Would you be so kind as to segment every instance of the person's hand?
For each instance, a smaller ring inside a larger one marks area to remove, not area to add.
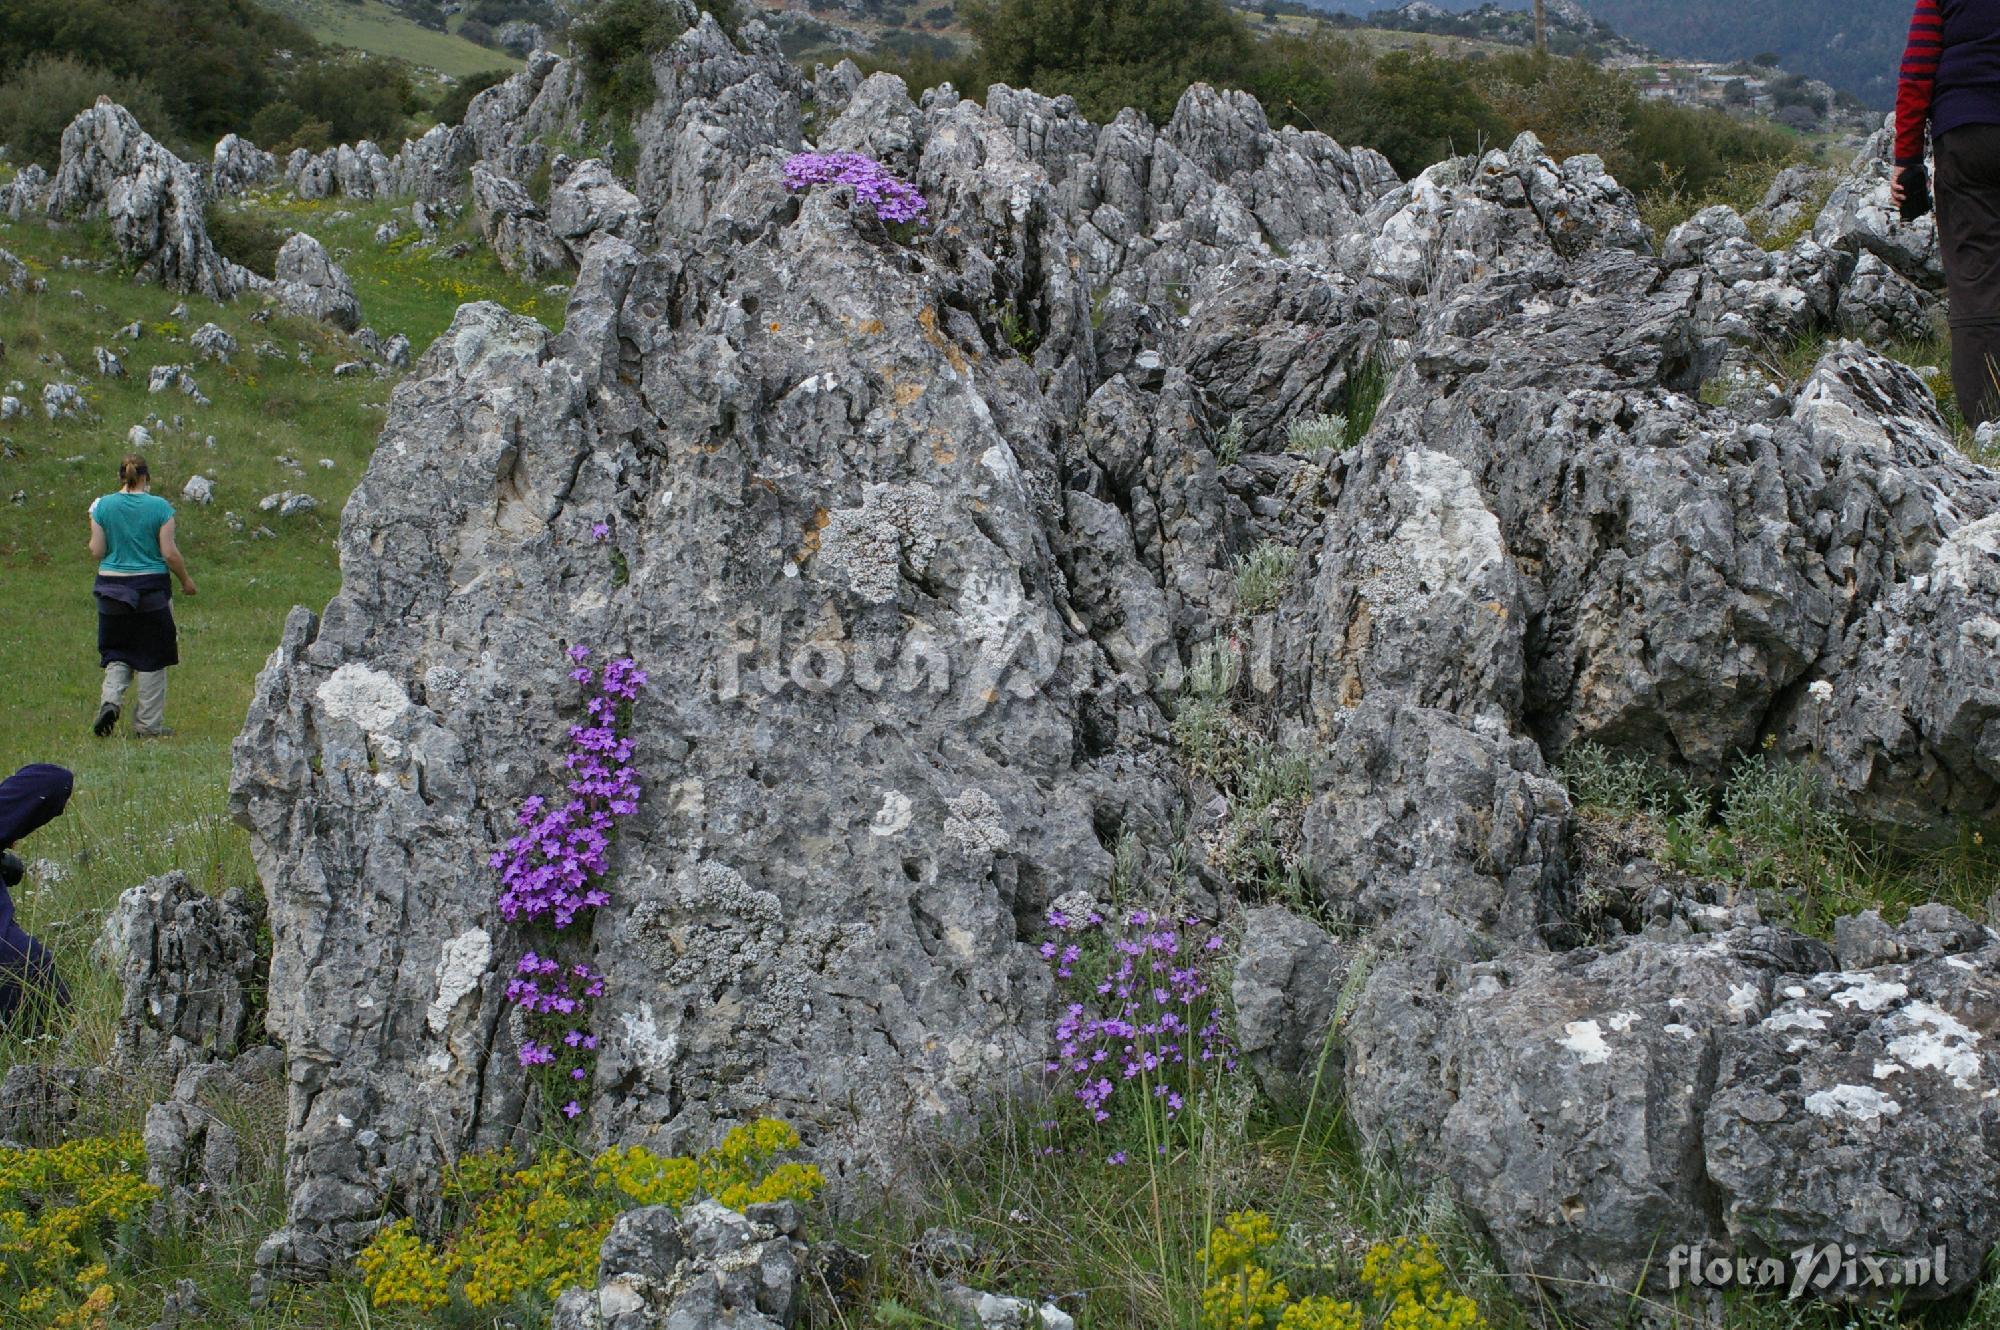
[[[1903,222],[1913,222],[1933,210],[1928,170],[1922,161],[1896,166],[1892,174],[1890,194]]]
[[[184,595],[192,597],[197,595],[197,586],[191,578],[184,578],[181,582],[181,590]]]

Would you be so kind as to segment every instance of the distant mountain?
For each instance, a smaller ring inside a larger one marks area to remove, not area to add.
[[[1784,69],[1818,78],[1883,110],[1893,103],[1897,69],[1913,5],[1910,0],[1833,0],[1817,4],[1802,0],[1581,0],[1581,7],[1625,36],[1665,55],[1685,59],[1738,60],[1769,52],[1777,55]],[[1405,0],[1324,0],[1325,9],[1367,15],[1400,8]],[[1477,8],[1486,0],[1424,0],[1442,11],[1461,12]],[[1510,8],[1532,8],[1528,0],[1502,0]]]

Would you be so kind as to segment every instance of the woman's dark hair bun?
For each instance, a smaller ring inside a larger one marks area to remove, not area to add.
[[[135,453],[126,455],[121,462],[119,469],[119,478],[121,486],[129,487],[142,479],[151,479],[147,461],[140,455]]]

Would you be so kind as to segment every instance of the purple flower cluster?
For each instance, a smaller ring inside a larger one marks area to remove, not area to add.
[[[635,701],[648,676],[630,659],[613,660],[598,671],[586,664],[591,650],[579,645],[569,649],[572,680],[593,689],[586,703],[587,721],[569,728],[567,799],[556,805],[538,795],[526,799],[516,818],[522,830],[489,860],[501,875],[500,911],[507,920],[559,934],[611,901],[601,885],[617,820],[636,811],[641,788],[631,761],[635,746],[621,731],[622,709]],[[605,994],[605,978],[586,963],[563,961],[530,949],[520,960],[504,994],[508,1002],[521,1010],[529,1032],[519,1048],[519,1065],[541,1075],[555,1098],[567,1097],[561,1112],[572,1120],[584,1111],[575,1087],[588,1081],[598,1043],[589,1019],[591,1005]]]
[[[634,743],[618,731],[619,704],[632,702],[648,678],[630,659],[614,660],[599,673],[585,664],[590,649],[579,646],[570,648],[573,681],[597,687],[586,705],[589,722],[570,727],[571,750],[564,761],[572,777],[567,787],[570,798],[554,805],[537,795],[525,800],[516,821],[525,830],[492,855],[489,863],[502,874],[501,915],[511,922],[548,924],[559,931],[610,900],[596,882],[607,869],[610,837],[617,818],[635,812],[640,789],[637,774],[629,764]]]
[[[1052,909],[1047,920],[1062,938],[1044,942],[1039,950],[1071,997],[1056,1025],[1054,1054],[1044,1063],[1048,1076],[1084,1109],[1092,1126],[1110,1122],[1122,1103],[1156,1115],[1163,1124],[1177,1121],[1190,1104],[1205,1096],[1219,1077],[1236,1069],[1235,1051],[1214,998],[1215,972],[1225,943],[1220,933],[1200,920],[1135,910],[1114,926],[1097,913],[1078,921]],[[1083,940],[1100,931],[1109,952],[1100,958],[1087,955]]]
[[[787,188],[795,191],[817,184],[844,184],[854,188],[856,199],[871,206],[881,221],[892,223],[922,222],[927,211],[927,202],[916,188],[892,175],[880,162],[855,152],[809,152],[792,155],[784,167]]]

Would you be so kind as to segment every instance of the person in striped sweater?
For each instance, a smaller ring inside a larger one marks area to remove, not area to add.
[[[2000,0],[1917,0],[1901,69],[1897,105],[1892,197],[1908,222],[1933,210],[1933,188],[1925,167],[1925,131],[1928,126],[1935,165],[1935,210],[1949,306],[1952,379],[1963,415],[1973,426],[2000,417]]]

